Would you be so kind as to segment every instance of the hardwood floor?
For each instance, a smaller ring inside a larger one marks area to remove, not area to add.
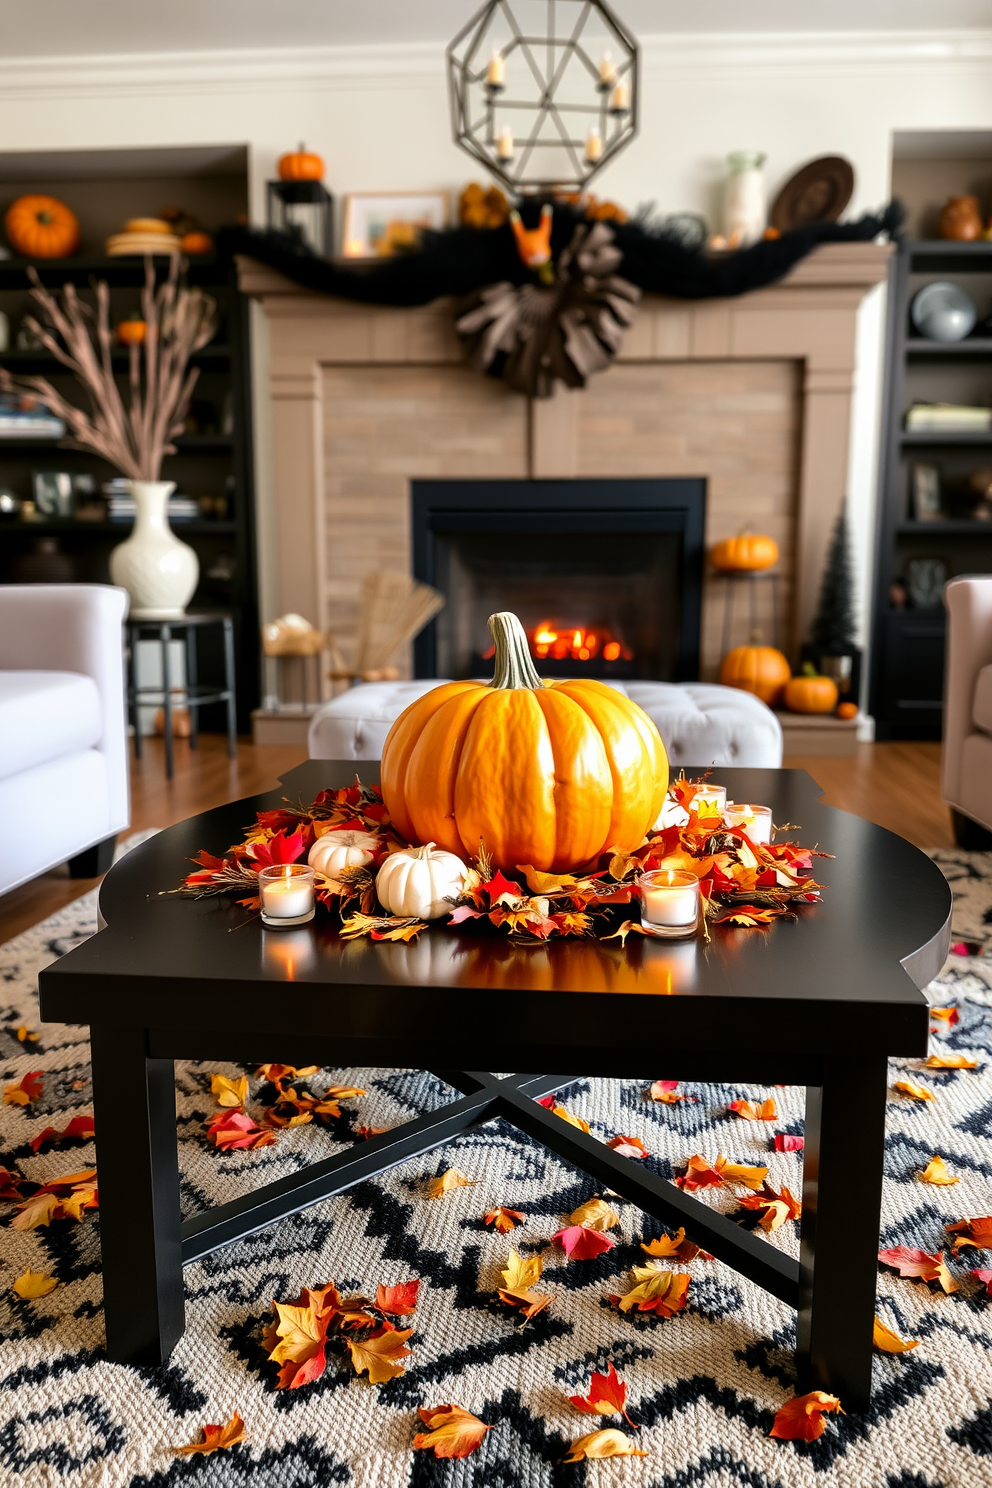
[[[858,814],[908,838],[923,849],[953,845],[948,811],[940,798],[939,777],[940,745],[935,743],[859,744],[856,758],[788,757],[785,764],[806,769],[823,788],[827,803]],[[176,773],[171,783],[165,779],[161,739],[148,739],[142,761],[132,761],[132,831],[167,826],[210,807],[275,787],[278,775],[306,757],[305,747],[258,747],[245,740],[239,741],[237,760],[228,760],[223,737],[204,734],[195,753],[184,740],[176,743]],[[100,880],[72,880],[64,867],[36,879],[0,899],[0,941],[12,938],[95,886]]]

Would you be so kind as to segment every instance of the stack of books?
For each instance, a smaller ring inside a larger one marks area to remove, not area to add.
[[[102,489],[107,501],[107,517],[112,522],[134,522],[136,515],[136,505],[126,480],[118,478],[105,483]],[[199,518],[201,514],[199,504],[194,498],[173,493],[168,500],[168,515],[170,523],[181,523]]]
[[[66,422],[51,413],[47,406],[33,398],[14,394],[0,394],[0,439],[61,439],[66,433]]]
[[[946,403],[915,403],[908,410],[905,423],[907,431],[984,432],[992,430],[992,407],[957,405]]]

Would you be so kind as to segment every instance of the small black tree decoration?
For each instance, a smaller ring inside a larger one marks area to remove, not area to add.
[[[849,542],[846,507],[841,510],[836,522],[821,583],[818,611],[812,624],[810,638],[812,649],[820,656],[850,655],[854,653],[856,620],[854,596],[854,580]]]

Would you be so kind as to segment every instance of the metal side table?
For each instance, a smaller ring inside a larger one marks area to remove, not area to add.
[[[144,698],[163,696],[166,777],[172,779],[174,772],[173,714],[169,649],[171,640],[182,640],[185,646],[186,680],[185,690],[190,716],[190,748],[197,748],[199,730],[198,709],[207,704],[222,702],[226,704],[228,753],[231,758],[236,757],[236,693],[234,651],[233,617],[230,612],[213,611],[187,614],[175,619],[163,620],[129,618],[125,622],[128,663],[127,674],[127,696],[129,717],[134,729],[135,757],[142,758],[139,706]],[[198,678],[197,638],[200,631],[211,626],[221,626],[223,630],[224,684],[200,684]],[[160,642],[162,662],[162,687],[139,687],[137,681],[137,642],[143,639],[156,639]]]

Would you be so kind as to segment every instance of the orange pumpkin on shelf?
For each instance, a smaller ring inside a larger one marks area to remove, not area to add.
[[[116,330],[116,338],[124,346],[140,345],[144,342],[147,330],[147,325],[145,321],[138,317],[133,316],[118,323]]]
[[[395,721],[383,745],[380,777],[384,803],[399,833],[415,845],[430,842],[465,859],[478,853],[481,838],[495,865],[510,873],[524,863],[543,871],[568,871],[594,862],[607,848],[633,849],[658,817],[668,785],[668,758],[656,726],[640,707],[600,680],[582,679],[543,683],[535,670],[524,631],[515,614],[499,613],[488,621],[495,645],[494,677],[491,685],[469,680],[444,683],[410,705]]]
[[[20,197],[8,208],[5,218],[5,229],[8,240],[16,252],[27,257],[48,259],[68,257],[76,251],[80,242],[80,229],[78,220],[70,208],[54,197],[36,194]]]
[[[771,707],[778,702],[791,676],[791,668],[785,655],[776,648],[755,644],[734,648],[724,657],[720,671],[720,680],[722,684],[751,692]]]
[[[714,545],[710,556],[714,568],[721,572],[757,572],[770,568],[777,562],[779,554],[778,546],[774,539],[765,535],[742,533],[737,536],[725,539]]]
[[[790,680],[785,689],[784,702],[788,711],[810,714],[831,714],[838,705],[838,687],[831,677],[817,674],[810,663],[804,666],[803,672]]]
[[[198,230],[192,230],[183,235],[180,242],[180,250],[187,255],[200,255],[212,252],[214,247],[213,238],[208,234]]]
[[[279,158],[277,166],[279,178],[286,181],[322,180],[326,164],[321,156],[313,152],[306,151],[302,143],[297,151],[288,153]]]
[[[858,705],[851,701],[845,701],[838,704],[836,711],[836,716],[845,721],[849,721],[855,719],[858,713]]]

